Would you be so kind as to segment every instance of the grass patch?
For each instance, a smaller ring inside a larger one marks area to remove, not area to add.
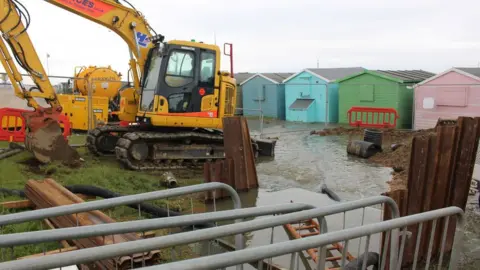
[[[126,195],[155,191],[165,189],[162,185],[162,172],[139,172],[126,170],[121,167],[114,157],[95,157],[89,154],[87,148],[79,147],[78,151],[85,161],[80,168],[72,169],[57,163],[46,165],[40,165],[34,161],[32,153],[25,151],[15,156],[0,161],[0,188],[23,190],[28,180],[41,180],[47,178],[51,178],[63,185],[93,185]],[[161,200],[146,202],[165,208],[181,212],[190,212],[192,201],[194,209],[205,207],[201,199],[203,194],[194,194],[189,196],[172,198],[168,200]],[[138,210],[127,207],[116,207],[116,209],[106,210],[103,212],[118,221],[144,219],[150,216],[139,217]],[[184,186],[202,183],[202,171],[189,171],[185,170],[173,172],[179,182],[179,186]],[[14,254],[16,258],[59,248],[58,243],[33,246],[24,246],[15,248]],[[11,226],[4,227],[0,234],[26,232],[47,228],[39,222],[30,222]],[[83,144],[86,136],[80,135],[70,137],[70,144]],[[0,198],[2,202],[8,201],[21,200],[21,198],[1,194]],[[2,214],[14,213],[14,210],[1,209]],[[8,147],[8,143],[0,142],[0,148]],[[5,259],[10,260],[9,255]]]

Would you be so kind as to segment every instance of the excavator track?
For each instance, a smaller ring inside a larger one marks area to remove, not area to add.
[[[107,126],[97,128],[89,133],[87,140],[87,146],[90,151],[98,156],[106,156],[115,155],[117,160],[128,169],[139,171],[197,168],[202,168],[205,162],[210,162],[216,160],[225,158],[225,154],[223,140],[223,133],[217,130],[197,129],[169,129],[147,130],[141,127],[132,127]],[[258,146],[253,142],[254,153],[257,152]]]
[[[90,131],[87,136],[87,147],[90,152],[97,156],[115,156],[115,147],[118,140],[120,138],[126,133],[131,132],[135,132],[139,128],[135,127],[114,126],[108,126],[98,127]]]

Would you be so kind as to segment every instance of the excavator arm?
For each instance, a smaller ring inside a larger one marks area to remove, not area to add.
[[[34,98],[43,98],[52,107],[54,111],[62,111],[53,87],[49,80],[27,32],[30,21],[29,13],[21,3],[15,0],[13,1],[0,1],[0,28],[3,39],[0,39],[0,60],[13,86],[16,96],[27,100],[28,106],[40,110],[40,106]],[[15,65],[15,61],[25,70],[29,73],[36,87],[30,89],[26,89],[23,82],[23,77]],[[12,54],[8,51],[7,43],[11,49]]]
[[[156,38],[163,40],[163,37],[156,34],[143,15],[137,10],[127,1],[123,1],[132,7],[123,6],[120,1],[110,0],[44,0],[49,3],[78,15],[98,24],[103,25],[120,36],[128,45],[130,53],[130,67],[132,71],[132,75],[135,89],[139,90],[140,86],[141,74],[143,74],[145,64],[149,51],[153,46],[151,41]]]
[[[34,111],[27,111],[23,113],[25,121],[26,128],[28,132],[24,143],[27,150],[33,153],[36,159],[43,163],[47,163],[57,160],[70,163],[79,160],[79,155],[68,143],[63,136],[59,121],[60,114],[62,109],[53,87],[44,69],[27,32],[30,22],[30,16],[27,9],[17,0],[2,0],[0,3],[0,30],[2,34],[0,41],[0,60],[11,82],[15,92],[16,96],[22,99],[26,99],[28,106],[34,108]],[[35,85],[29,89],[26,88],[21,74],[15,65],[15,61],[29,74]],[[44,99],[50,107],[46,108],[41,107],[36,99]],[[10,48],[10,52],[7,46],[7,44]]]

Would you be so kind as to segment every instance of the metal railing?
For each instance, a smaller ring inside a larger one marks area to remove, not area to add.
[[[120,197],[88,202],[77,204],[61,206],[20,213],[4,215],[0,215],[0,236],[3,232],[4,226],[33,221],[39,221],[43,219],[64,216],[64,215],[75,214],[97,210],[110,209],[117,206],[138,205],[139,217],[141,214],[141,208],[140,203],[155,200],[164,199],[208,191],[212,191],[215,193],[217,189],[222,189],[228,192],[233,202],[233,209],[241,209],[241,201],[237,192],[231,186],[221,183],[215,182],[213,183],[207,183],[191,186],[177,188],[133,195],[122,196]],[[235,236],[235,244],[238,249],[243,248],[244,242],[243,235],[239,234]],[[190,198],[193,212],[193,198]],[[214,209],[216,209],[216,202],[214,199]],[[76,216],[78,225],[78,214]],[[236,223],[242,220],[235,220]],[[171,213],[168,208],[168,213]]]
[[[302,211],[268,218],[258,219],[196,231],[164,236],[156,238],[109,245],[73,251],[29,259],[7,262],[0,265],[0,269],[45,269],[92,262],[105,259],[145,252],[205,241],[211,241],[221,237],[240,234],[274,227],[311,218],[317,218],[322,221],[322,234],[327,233],[328,229],[324,217],[331,215],[346,212],[380,204],[384,204],[389,206],[394,217],[399,217],[398,207],[390,197],[378,196],[355,201],[339,203],[331,206]],[[14,235],[6,235],[0,238],[1,246],[9,246],[18,244],[37,243],[45,241],[86,237],[96,235],[122,233],[150,229],[161,228],[191,224],[197,222],[215,221],[237,219],[243,217],[256,216],[296,211],[314,207],[309,205],[299,204],[289,204],[265,207],[235,210],[185,216],[164,218],[160,220],[149,220],[130,222],[119,224],[111,224],[81,227],[73,229],[60,229],[48,233],[42,232],[36,232]],[[396,251],[396,241],[392,241],[391,248]],[[398,232],[394,229],[392,240],[396,239]],[[396,261],[396,256],[391,256],[392,263]],[[244,248],[237,246],[237,250]],[[273,244],[273,233],[271,241]]]
[[[183,270],[214,269],[229,267],[253,261],[260,261],[267,258],[298,252],[302,250],[313,248],[318,248],[318,256],[324,259],[318,260],[317,269],[325,269],[325,262],[326,246],[333,243],[343,241],[347,243],[352,239],[364,236],[368,237],[376,233],[382,233],[402,228],[406,231],[407,226],[419,224],[421,226],[424,222],[433,221],[434,225],[438,219],[442,218],[446,218],[445,225],[442,235],[441,254],[438,264],[438,269],[442,269],[442,262],[448,223],[450,217],[456,217],[456,231],[448,269],[454,270],[458,267],[460,247],[462,234],[464,224],[462,208],[454,207],[446,208],[403,217],[377,223],[362,226],[310,237],[306,239],[302,239],[246,249],[229,253],[182,261],[144,268],[146,270],[161,270],[165,269],[174,270],[179,269]],[[406,238],[404,233],[400,246],[399,259],[389,269],[401,270],[403,254],[405,246]],[[433,226],[431,237],[429,244],[429,255],[424,269],[429,269],[432,249],[435,226]],[[386,248],[383,248],[380,270],[385,269],[385,262]],[[362,270],[366,269],[367,258],[368,254],[367,249],[361,267]],[[416,238],[415,256],[417,256],[419,249],[420,239]],[[227,231],[227,227],[220,227],[215,230]],[[239,226],[246,225],[246,223],[242,223],[234,226]],[[414,264],[412,270],[416,269],[417,264]],[[396,250],[392,250],[391,254],[396,252]],[[343,253],[342,257],[346,257]],[[343,262],[341,267],[344,267]],[[235,230],[228,230],[231,232]]]

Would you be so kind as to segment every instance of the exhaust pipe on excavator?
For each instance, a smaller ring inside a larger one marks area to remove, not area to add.
[[[50,108],[45,109],[43,108],[35,111],[27,112],[22,113],[26,123],[27,132],[24,144],[26,149],[33,154],[36,159],[43,164],[47,164],[55,161],[59,161],[67,165],[73,165],[82,160],[78,152],[74,148],[69,145],[67,140],[63,135],[59,119],[60,113]]]

